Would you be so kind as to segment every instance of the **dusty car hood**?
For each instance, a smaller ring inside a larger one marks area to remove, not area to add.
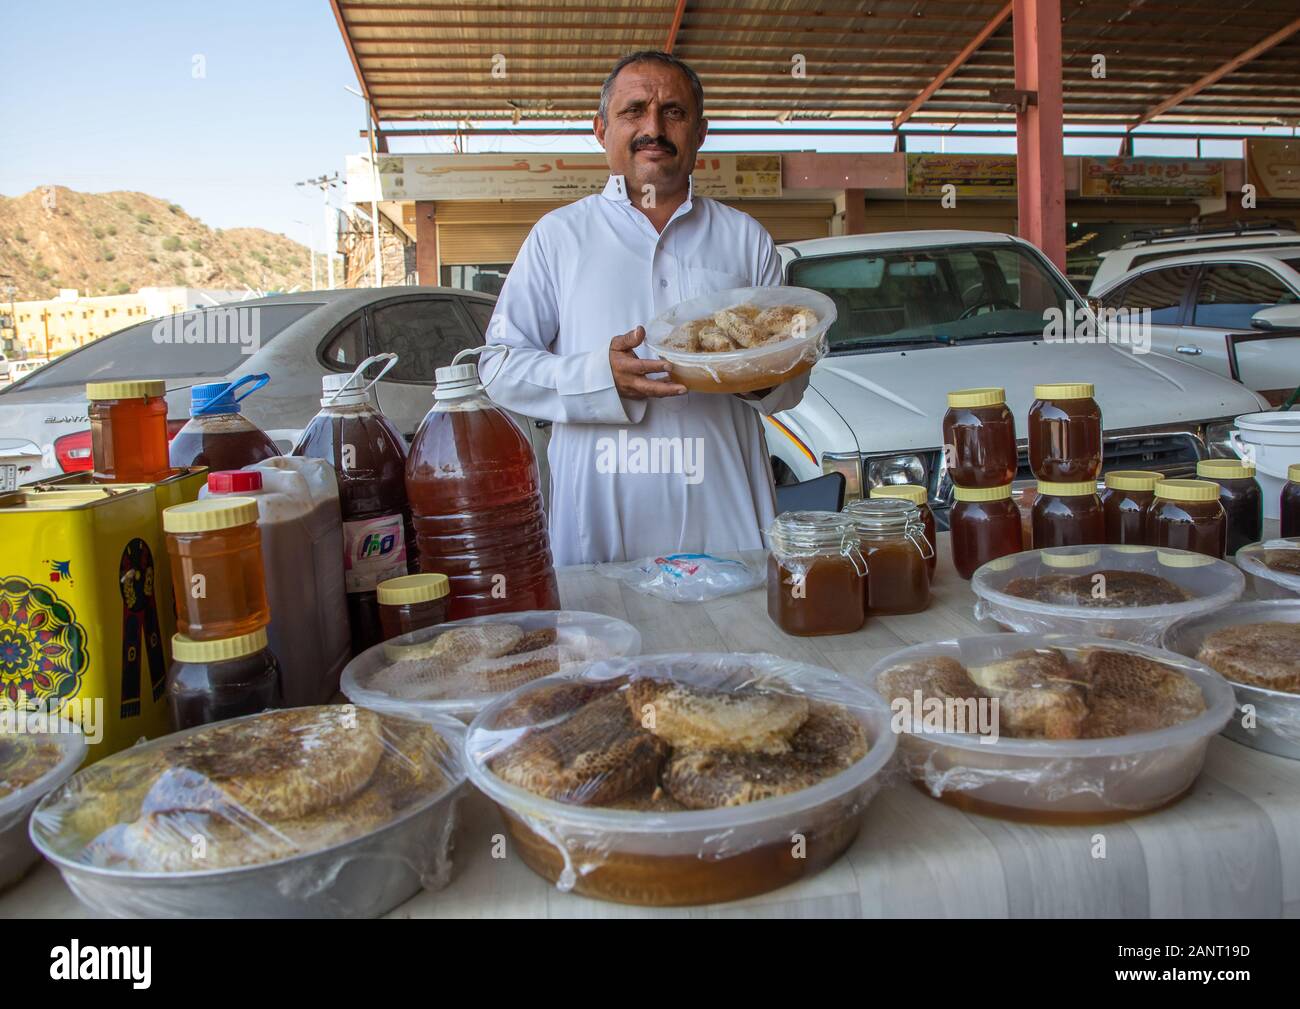
[[[1004,386],[1021,438],[1026,436],[1027,415],[1036,382],[1093,382],[1106,431],[1237,415],[1265,409],[1266,405],[1245,387],[1191,365],[1156,354],[1136,355],[1123,348],[1101,345],[1010,341],[898,351],[833,355],[817,363],[810,382],[857,435],[861,452],[938,447],[942,440],[941,425],[949,390],[986,386]],[[809,409],[823,409],[816,400],[809,400]]]

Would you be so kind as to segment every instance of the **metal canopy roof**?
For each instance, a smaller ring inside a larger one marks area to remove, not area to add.
[[[1011,5],[1003,0],[540,0],[445,0],[441,3],[330,1],[376,121],[491,119],[588,119],[595,113],[601,80],[618,57],[634,49],[670,48],[701,73],[710,118],[812,120],[849,119],[982,120],[1011,118],[1012,110],[989,99],[988,91],[1014,87]],[[1070,122],[1286,124],[1300,120],[1300,20],[1295,0],[1062,0],[1065,119]],[[794,53],[807,59],[806,79],[791,75]],[[1094,78],[1094,53],[1106,56],[1105,79]]]

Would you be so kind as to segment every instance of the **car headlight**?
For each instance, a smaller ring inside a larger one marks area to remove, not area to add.
[[[859,500],[862,495],[862,460],[860,454],[855,453],[823,453],[822,458],[822,468],[824,475],[836,472],[841,473],[845,480],[844,502]]]
[[[1237,454],[1233,449],[1229,436],[1234,427],[1234,422],[1230,420],[1210,422],[1203,426],[1203,439],[1209,458],[1238,458]]]
[[[917,484],[928,488],[928,475],[925,459],[916,453],[886,456],[868,457],[864,460],[866,484],[868,488],[899,484]]]

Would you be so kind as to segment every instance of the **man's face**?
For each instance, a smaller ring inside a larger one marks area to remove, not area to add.
[[[698,152],[707,132],[707,121],[700,116],[688,79],[675,67],[652,61],[626,66],[615,80],[608,106],[608,120],[603,122],[598,114],[593,124],[596,137],[605,149],[611,172],[627,177],[629,197],[636,199],[648,184],[664,195],[685,191]]]

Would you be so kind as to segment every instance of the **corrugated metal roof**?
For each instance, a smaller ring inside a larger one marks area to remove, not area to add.
[[[438,3],[332,1],[364,89],[380,121],[480,119],[588,119],[595,111],[601,82],[615,60],[631,50],[667,46],[679,10],[678,0],[447,0]],[[706,112],[712,119],[891,119],[901,111],[1005,4],[1005,0],[688,0],[682,6],[673,50],[699,72],[706,89]],[[1130,122],[1298,18],[1296,0],[1062,0],[1065,117],[1070,122]],[[1274,123],[1300,120],[1300,31],[1156,118],[1156,123]],[[1013,87],[1012,24],[1009,18],[916,113],[915,120],[1009,118],[1009,110],[989,102],[988,90]],[[1106,78],[1093,77],[1094,53],[1106,56]],[[791,75],[795,54],[806,59],[807,78]]]

